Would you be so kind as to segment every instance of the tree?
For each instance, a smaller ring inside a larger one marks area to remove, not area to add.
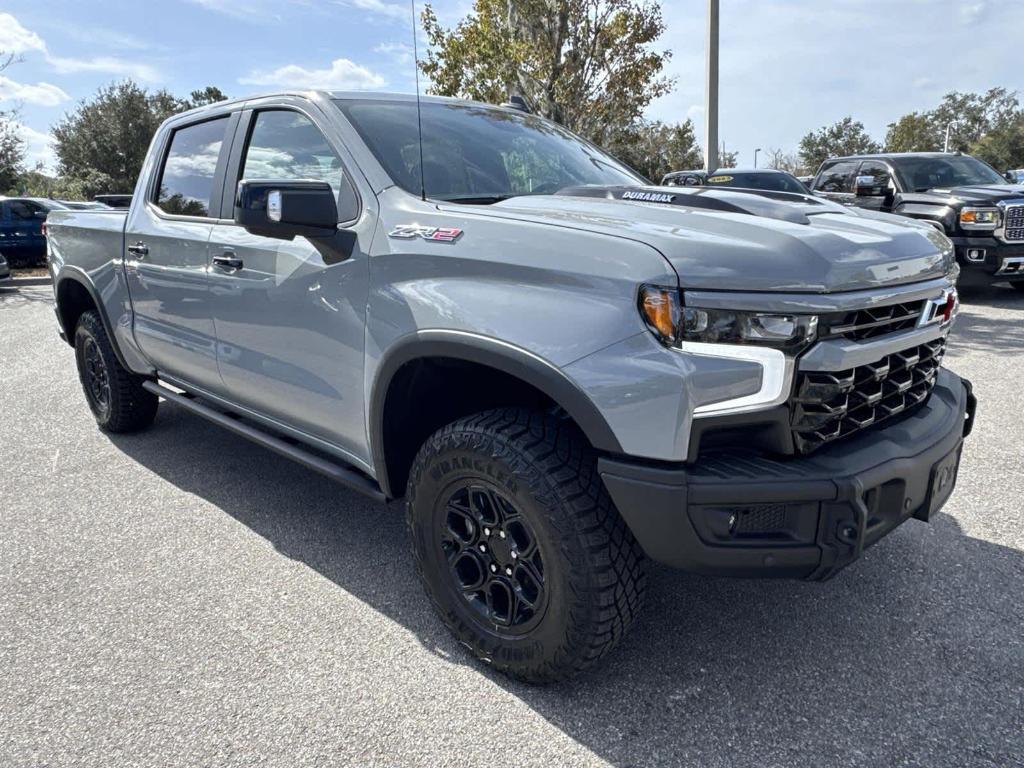
[[[804,136],[800,143],[800,160],[807,168],[816,170],[822,162],[830,157],[880,152],[880,146],[868,136],[862,123],[848,116],[830,126],[826,126],[817,131],[813,131]]]
[[[738,152],[732,152],[722,149],[719,153],[719,162],[718,169],[734,168],[737,166]]]
[[[164,90],[150,93],[129,79],[100,89],[91,100],[81,102],[73,112],[65,116],[53,129],[59,174],[72,180],[83,190],[98,192],[129,193],[133,190],[149,145],[156,130],[167,117],[196,106],[224,99],[224,94],[214,86],[192,92],[190,99],[181,99]]]
[[[560,123],[603,146],[612,143],[625,126],[636,130],[644,109],[654,99],[670,90],[673,81],[661,74],[671,52],[652,48],[665,29],[659,5],[653,0],[474,0],[472,11],[452,29],[442,27],[429,3],[421,15],[430,46],[425,61],[420,62],[421,71],[431,79],[430,93],[501,103],[511,95],[521,95],[537,113]]]
[[[1016,94],[998,86],[983,93],[949,92],[935,109],[920,113],[915,112],[901,117],[896,123],[890,124],[886,139],[887,151],[939,151],[944,147],[946,130],[949,129],[949,149],[974,155],[1001,169],[1024,166],[1024,150],[1021,146],[1021,128],[1024,117]]]
[[[1016,169],[1024,167],[1024,112],[1015,118],[995,128],[989,132],[971,146],[971,154],[988,163],[1001,172],[1011,169]]]
[[[983,94],[952,92],[946,94],[941,104],[928,114],[936,130],[941,134],[950,126],[950,151],[969,152],[974,144],[992,131],[1009,126],[1021,113],[1016,93],[997,86]]]
[[[18,130],[15,122],[11,113],[0,113],[0,193],[9,190],[13,191],[24,171],[25,143]]]
[[[24,170],[25,150],[25,142],[18,129],[15,113],[11,111],[0,111],[0,193],[9,190],[13,190]],[[0,51],[0,73],[17,60],[14,55]]]
[[[224,101],[230,98],[215,86],[209,86],[200,90],[193,90],[187,100],[188,108],[192,108],[209,105],[220,101]]]
[[[889,152],[914,152],[941,151],[943,139],[933,117],[930,113],[922,113],[914,112],[903,116],[894,123],[889,124],[885,142],[885,149]]]
[[[614,135],[606,148],[620,160],[656,184],[667,172],[698,168],[703,164],[702,154],[696,143],[692,119],[673,125],[658,122],[638,121],[632,126]]]
[[[797,176],[805,174],[805,168],[796,154],[791,152],[786,152],[781,149],[768,149],[766,154],[768,158],[767,167],[773,169],[785,171]]]

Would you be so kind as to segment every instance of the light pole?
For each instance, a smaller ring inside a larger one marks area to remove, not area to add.
[[[763,150],[760,149],[762,148],[756,148],[754,151],[754,166],[753,164],[754,169],[757,169],[758,165],[757,166],[758,158],[758,153]]]
[[[951,122],[947,124],[945,134],[945,138],[943,152],[948,153],[949,152],[950,134],[953,123]]]
[[[718,150],[718,89],[719,73],[718,50],[719,28],[719,0],[708,0],[707,16],[705,120],[705,171],[711,172],[717,169],[719,161]]]

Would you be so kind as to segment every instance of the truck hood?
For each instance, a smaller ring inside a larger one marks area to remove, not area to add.
[[[945,205],[960,202],[967,204],[993,204],[1004,201],[1013,200],[1024,200],[1024,185],[1004,184],[994,185],[976,185],[947,188],[936,188],[903,195],[904,199],[914,202],[927,202]]]
[[[899,217],[843,207],[817,197],[781,193],[755,194],[722,189],[661,187],[584,187],[565,190],[556,195],[517,197],[486,207],[489,216],[551,224],[640,241],[657,249],[677,272],[681,287],[693,289],[822,293],[848,291],[920,281],[946,275],[953,268],[952,244],[934,228]]]

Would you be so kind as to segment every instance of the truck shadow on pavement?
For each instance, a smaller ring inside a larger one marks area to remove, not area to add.
[[[949,346],[949,355],[954,356],[972,351],[1024,356],[1024,293],[1004,285],[961,290],[961,309],[952,333]],[[993,322],[990,309],[1018,311],[1022,314],[1019,323]]]
[[[1024,686],[1024,555],[1019,551],[966,536],[952,515],[941,515],[929,526],[911,520],[832,581],[822,584],[709,579],[652,567],[646,608],[637,626],[604,666],[568,683],[537,688],[511,681],[476,663],[450,636],[432,612],[413,573],[401,509],[380,507],[316,474],[165,403],[150,433],[111,438],[120,451],[185,492],[197,495],[265,538],[284,556],[301,561],[344,590],[416,634],[423,646],[449,663],[477,670],[604,760],[618,766],[689,765],[793,766],[814,755],[814,765],[1012,765],[1024,752],[1024,718],[1019,699]],[[949,510],[956,515],[957,495]]]

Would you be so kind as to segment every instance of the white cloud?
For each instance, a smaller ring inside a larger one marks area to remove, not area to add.
[[[15,131],[25,140],[25,165],[29,168],[34,168],[37,164],[42,163],[45,172],[53,173],[56,167],[56,158],[54,148],[54,139],[52,135],[39,131],[19,122],[12,122]]]
[[[969,23],[977,21],[985,14],[988,9],[988,4],[987,0],[979,0],[981,1],[965,4],[960,7],[960,13],[963,20]]]
[[[254,71],[237,81],[241,84],[305,89],[356,90],[378,88],[384,85],[386,81],[382,76],[345,58],[332,60],[330,67],[325,69],[308,69],[296,64],[289,64],[270,71]]]
[[[411,7],[407,4],[402,4],[391,2],[384,2],[384,0],[341,0],[340,4],[346,6],[356,9],[388,17],[389,18],[411,22],[412,14]]]
[[[69,99],[69,95],[59,87],[42,81],[34,84],[22,84],[0,75],[0,101],[9,100],[15,100],[43,106],[55,106]]]
[[[82,72],[102,72],[145,81],[157,81],[161,79],[160,73],[153,67],[147,64],[110,56],[101,56],[90,58],[81,58],[48,56],[47,60],[59,74],[72,74]]]
[[[28,30],[22,26],[14,16],[8,13],[0,13],[0,50],[8,54],[20,54],[31,51],[46,51],[45,42],[35,33]]]
[[[225,15],[238,20],[260,24],[265,24],[271,22],[280,22],[282,18],[279,12],[283,4],[277,0],[250,0],[242,4],[236,0],[188,0],[192,3],[208,10]]]
[[[389,57],[397,64],[410,64],[413,60],[413,47],[409,44],[398,42],[386,42],[381,43],[374,47],[374,52],[382,54]]]
[[[82,72],[99,72],[146,81],[156,81],[160,79],[160,73],[151,65],[112,56],[99,56],[87,58],[62,57],[51,54],[42,38],[37,34],[24,28],[14,16],[8,13],[0,13],[0,52],[18,54],[33,51],[42,52],[50,65],[58,74],[72,74]]]

